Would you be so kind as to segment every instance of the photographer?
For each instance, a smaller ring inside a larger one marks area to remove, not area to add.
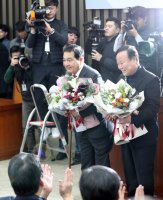
[[[108,19],[107,18],[106,23],[104,29],[105,33],[105,37],[98,45],[96,50],[92,50],[92,52],[91,54],[94,61],[92,64],[94,65],[92,66],[98,68],[99,73],[100,72],[103,79],[105,81],[108,79],[113,82],[116,83],[119,78],[120,72],[117,66],[115,58],[114,46],[115,40],[120,30],[120,21],[116,18],[113,17]]]
[[[18,46],[12,46],[10,50],[10,56],[11,62],[9,67],[6,72],[4,77],[4,81],[9,84],[9,83],[13,82],[13,81],[15,77],[20,87],[20,91],[22,96],[23,101],[22,102],[22,120],[23,134],[24,132],[28,117],[30,113],[33,109],[34,107],[30,91],[30,87],[32,84],[31,71],[28,61],[27,63],[27,58],[26,58],[22,56],[21,58],[21,48]],[[26,143],[27,141],[27,150],[28,152],[32,152],[35,145],[35,142],[34,129],[30,128],[28,133]],[[23,60],[24,58],[24,62]]]
[[[32,49],[32,70],[33,82],[36,83],[43,84],[48,90],[52,85],[56,84],[56,80],[58,76],[60,76],[64,73],[63,62],[63,46],[66,44],[67,40],[68,30],[67,26],[63,21],[56,19],[56,15],[58,10],[58,0],[45,0],[45,6],[49,8],[49,13],[44,16],[43,17],[42,21],[44,21],[44,27],[38,27],[32,26],[31,29],[30,33],[27,39],[27,46]],[[40,104],[39,107],[40,113],[41,111],[42,118],[44,117],[47,111],[47,105],[45,105],[45,100],[44,102],[40,102],[40,99],[44,99],[38,91],[36,102],[37,100]],[[31,19],[27,19],[28,23],[31,24]]]
[[[140,51],[140,48],[143,48],[145,51],[145,47],[143,43],[149,39],[150,35],[153,31],[149,26],[148,23],[148,10],[145,8],[140,6],[136,6],[132,8],[129,8],[128,11],[128,15],[127,19],[129,20],[123,21],[121,23],[121,31],[119,35],[116,40],[114,49],[115,51],[119,49],[123,44],[127,44],[130,45],[135,46],[139,53],[140,62],[142,66],[143,66],[150,71],[157,75],[156,57],[155,56],[157,55],[153,54],[149,56],[147,56],[145,52]]]

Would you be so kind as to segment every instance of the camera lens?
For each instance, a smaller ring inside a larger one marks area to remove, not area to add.
[[[19,61],[19,65],[24,69],[25,69],[29,68],[29,62],[28,58],[24,56],[20,56]]]

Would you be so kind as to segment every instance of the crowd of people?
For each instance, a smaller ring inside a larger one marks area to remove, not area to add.
[[[51,168],[48,164],[40,164],[34,155],[27,153],[20,153],[11,158],[9,162],[8,169],[8,176],[12,187],[16,196],[6,196],[0,197],[0,200],[17,200],[21,199],[32,200],[43,200],[48,199],[49,194],[53,191],[53,172]],[[83,200],[91,200],[96,199],[101,200],[105,199],[110,200],[124,200],[126,191],[125,187],[118,174],[112,169],[104,166],[96,165],[97,166],[92,166],[82,171],[79,182],[79,189]],[[60,196],[61,196],[63,200],[73,200],[73,195],[72,191],[73,187],[73,172],[71,168],[66,168],[63,180],[59,180],[59,184],[58,184]],[[144,191],[144,187],[140,184],[135,191],[135,200],[145,200]]]
[[[49,10],[44,19],[44,25],[39,27],[34,25],[30,17],[25,21],[20,21],[15,24],[16,37],[11,41],[8,39],[9,29],[6,25],[0,25],[0,75],[0,97],[11,98],[11,89],[13,84],[13,80],[16,79],[20,87],[20,91],[22,96],[22,126],[24,131],[28,117],[34,106],[30,92],[30,86],[35,83],[42,84],[49,90],[52,85],[56,85],[57,77],[67,74],[80,78],[91,78],[94,84],[101,85],[107,80],[117,83],[119,79],[124,79],[131,87],[135,88],[137,93],[144,91],[145,100],[142,105],[138,108],[137,113],[133,113],[123,118],[117,117],[120,124],[133,124],[138,128],[144,126],[147,130],[147,134],[133,140],[126,144],[121,145],[123,165],[125,176],[126,187],[124,187],[117,173],[113,170],[109,160],[109,152],[111,151],[113,143],[113,136],[106,126],[106,120],[114,120],[114,116],[108,116],[104,119],[92,102],[87,106],[78,110],[71,110],[71,114],[77,121],[81,116],[85,124],[86,130],[81,131],[74,130],[76,146],[72,165],[81,164],[82,174],[79,183],[81,194],[83,200],[101,199],[118,200],[124,200],[125,189],[129,196],[138,196],[144,194],[154,196],[154,164],[156,153],[158,134],[158,123],[157,116],[160,104],[160,78],[156,70],[155,54],[148,56],[139,52],[139,43],[148,40],[152,31],[149,27],[147,18],[148,16],[147,9],[139,6],[134,8],[134,22],[130,28],[126,28],[125,22],[113,17],[107,18],[104,28],[104,39],[98,44],[97,48],[90,52],[92,59],[92,66],[88,66],[84,60],[84,49],[79,45],[80,31],[75,27],[68,27],[63,21],[56,18],[59,4],[58,0],[45,0],[45,3]],[[48,164],[41,167],[32,154],[36,142],[34,129],[30,129],[26,140],[28,153],[21,153],[12,158],[9,164],[8,170],[8,174],[17,199],[21,196],[25,196],[29,199],[46,199],[52,189],[52,172]],[[63,199],[73,199],[72,194],[72,170],[66,169],[64,181],[60,182],[59,187],[60,193]],[[37,91],[36,99],[42,120],[47,112],[47,105],[41,93]],[[68,144],[67,121],[67,117],[58,115],[61,127]],[[59,152],[54,160],[61,160],[67,158],[66,154]],[[28,58],[25,65],[19,61],[22,55]],[[63,148],[62,141],[59,141],[59,147]],[[21,178],[26,176],[26,180]],[[29,178],[33,176],[33,181]]]

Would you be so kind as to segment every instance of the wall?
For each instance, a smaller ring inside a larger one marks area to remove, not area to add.
[[[83,47],[84,42],[87,37],[87,32],[83,27],[83,23],[89,21],[91,21],[94,16],[100,17],[102,21],[102,25],[103,25],[107,17],[113,16],[117,17],[120,19],[125,19],[125,15],[122,11],[121,9],[117,10],[86,10],[85,7],[85,1],[83,0],[60,0],[59,12],[58,13],[58,18],[62,19],[69,25],[75,26],[78,27],[81,33],[80,43]],[[27,12],[30,8],[30,6],[32,2],[32,0],[0,0],[0,23],[8,24],[11,30],[10,37],[11,38],[15,36],[14,29],[14,23],[21,19],[25,19],[26,15],[25,12]],[[150,9],[150,21],[152,26],[155,27],[161,26],[161,18],[163,18],[163,9]]]

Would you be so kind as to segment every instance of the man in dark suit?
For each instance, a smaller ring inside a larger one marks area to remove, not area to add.
[[[125,175],[127,186],[129,196],[133,196],[135,192],[136,187],[140,184],[144,186],[144,190],[146,195],[154,195],[154,164],[155,158],[158,133],[157,115],[159,110],[160,102],[160,82],[158,77],[140,66],[138,52],[134,46],[123,46],[117,51],[116,56],[118,67],[121,70],[125,80],[134,88],[135,88],[137,93],[144,91],[145,100],[142,105],[138,110],[137,115],[133,114],[123,118],[119,118],[119,122],[122,124],[130,123],[135,125],[136,128],[140,127],[145,126],[148,132],[144,135],[132,140],[128,143],[122,145],[122,155]]]
[[[112,145],[112,138],[110,134],[108,132],[103,121],[101,114],[97,113],[96,107],[92,104],[85,109],[80,109],[79,112],[72,110],[71,113],[76,120],[80,117],[84,118],[83,119],[83,122],[87,129],[81,132],[78,132],[80,138],[81,152],[81,168],[82,170],[89,167],[93,165],[100,165],[109,166],[109,154],[108,154],[111,149]],[[94,69],[88,66],[84,63],[84,52],[82,48],[80,46],[76,45],[70,45],[65,47],[63,57],[63,63],[66,70],[69,74],[74,75],[80,78],[91,78],[94,83],[101,84],[103,81],[100,74]],[[88,122],[87,120],[89,120],[89,127],[86,125],[86,121]]]
[[[114,49],[114,45],[116,38],[119,33],[120,29],[120,22],[117,18],[113,17],[111,17],[106,20],[106,21],[104,29],[105,38],[102,40],[101,41],[97,47],[97,50],[93,49],[91,53],[92,57],[92,63],[93,67],[99,71],[101,75],[105,82],[108,79],[116,84],[121,72],[120,71],[117,66],[116,62]]]

